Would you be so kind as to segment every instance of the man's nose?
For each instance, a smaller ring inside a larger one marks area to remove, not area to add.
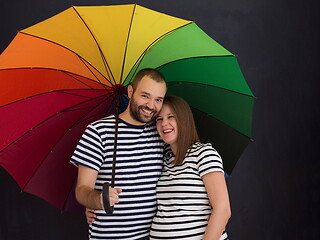
[[[154,105],[153,100],[149,99],[151,100],[148,100],[147,105],[148,108],[153,110],[154,109]]]

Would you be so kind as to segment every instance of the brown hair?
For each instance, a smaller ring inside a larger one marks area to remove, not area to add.
[[[150,68],[143,68],[145,69],[141,69],[135,76],[131,84],[133,88],[133,90],[134,92],[138,84],[144,76],[149,76],[149,77],[157,82],[162,82],[166,83],[165,77],[158,71],[154,69]]]
[[[183,99],[179,97],[175,96],[166,96],[164,100],[163,105],[167,105],[171,110],[177,122],[178,131],[177,144],[177,150],[175,158],[173,162],[174,165],[178,165],[182,163],[186,155],[190,151],[190,146],[196,142],[200,142],[196,128],[192,112],[187,102]]]

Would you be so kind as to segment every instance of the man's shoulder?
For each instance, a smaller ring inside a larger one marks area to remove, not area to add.
[[[154,122],[150,122],[146,124],[145,127],[147,128],[156,130],[156,126]]]
[[[142,131],[146,133],[150,133],[157,134],[157,130],[154,122],[150,122],[145,124],[146,125],[134,125],[130,124],[119,118],[118,128],[125,132],[129,131],[136,132],[140,132]],[[93,122],[88,125],[88,128],[92,128],[99,132],[103,131],[114,131],[116,122],[116,119],[114,115],[111,115],[100,119]]]
[[[102,126],[107,126],[111,124],[114,124],[115,122],[115,116],[113,115],[109,115],[111,116],[104,117],[97,120],[89,124],[89,126],[97,127]]]

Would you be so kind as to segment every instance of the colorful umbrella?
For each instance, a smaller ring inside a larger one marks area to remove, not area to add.
[[[69,210],[74,206],[74,187],[77,169],[70,164],[69,160],[84,129],[90,122],[115,112],[115,100],[121,95],[120,107],[124,110],[127,100],[124,89],[131,81],[135,73],[145,67],[156,68],[164,74],[168,82],[170,94],[178,95],[186,99],[193,109],[202,139],[213,143],[224,159],[226,171],[230,174],[235,164],[251,137],[251,120],[253,96],[241,72],[235,56],[221,46],[208,36],[193,22],[166,15],[137,5],[115,5],[109,6],[72,7],[46,20],[19,32],[0,57],[0,164],[12,175],[23,191],[39,196],[60,209]]]

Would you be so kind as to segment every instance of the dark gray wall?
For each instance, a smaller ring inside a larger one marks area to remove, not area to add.
[[[228,180],[228,184],[232,208],[232,217],[227,227],[230,238],[238,240],[259,239],[320,239],[319,223],[320,207],[320,167],[318,154],[319,142],[319,117],[320,113],[318,92],[319,88],[319,17],[317,13],[319,6],[317,1],[261,0],[167,0],[151,1],[146,0],[133,2],[146,7],[175,16],[196,21],[198,25],[217,41],[237,56],[244,75],[256,97],[254,112],[253,142],[248,146]],[[0,222],[0,239],[86,239],[86,225],[83,215],[70,213],[61,213],[42,200],[24,193],[20,193],[18,186],[4,170],[0,168],[0,181],[2,214]],[[16,1],[0,2],[0,53],[6,47],[18,31],[47,18],[73,5],[92,5],[133,3],[129,1],[99,1],[27,0]]]

